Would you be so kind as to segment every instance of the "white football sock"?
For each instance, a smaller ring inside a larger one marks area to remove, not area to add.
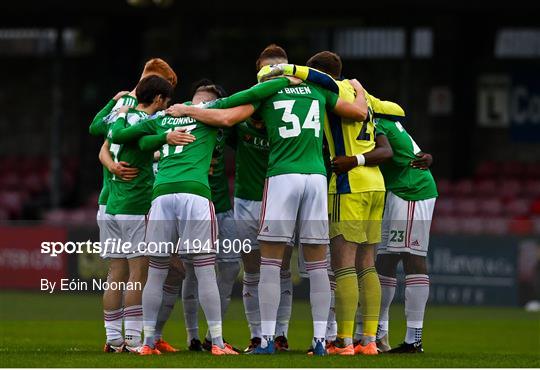
[[[119,308],[121,309],[106,311],[108,310],[104,310],[104,326],[106,330],[106,342],[114,346],[119,346],[123,344],[124,340],[122,333],[123,312],[123,308]]]
[[[393,300],[395,294],[397,282],[396,278],[379,275],[379,279],[381,286],[381,304],[379,320],[378,328],[377,333],[377,339],[381,339],[388,334],[389,320],[389,309]]]
[[[132,305],[134,306],[124,307],[124,324],[125,336],[124,336],[126,344],[131,347],[139,347],[142,342],[143,316],[143,312],[142,305]]]
[[[309,275],[310,285],[310,299],[313,322],[313,336],[315,340],[323,339],[325,338],[328,315],[330,308],[331,295],[330,286],[327,270],[327,259],[319,261],[305,263],[306,269]]]
[[[148,277],[142,295],[143,317],[143,323],[145,336],[144,343],[154,349],[154,336],[158,313],[161,306],[163,293],[163,286],[168,274],[169,266],[169,257],[151,257],[149,262]]]
[[[292,310],[293,288],[292,279],[290,270],[280,270],[280,300],[278,309],[277,313],[277,317],[275,335],[287,337],[288,335],[288,328]]]
[[[187,342],[190,343],[192,339],[199,339],[198,314],[199,305],[198,296],[197,278],[196,277],[193,265],[190,261],[189,263],[184,263],[185,273],[185,277],[182,283],[182,299],[184,314],[185,325],[187,334]]]
[[[280,269],[282,260],[278,259],[273,259],[261,257],[260,277],[259,288],[259,305],[260,309],[262,338],[261,346],[265,348],[268,340],[273,340],[275,333],[277,313],[279,305],[281,288],[280,287]]]
[[[224,318],[228,307],[231,300],[231,295],[233,287],[237,277],[240,270],[240,261],[235,261],[233,262],[217,262],[217,280],[219,292],[221,300],[221,308],[222,318]]]
[[[429,297],[429,276],[424,274],[412,274],[406,275],[405,302],[405,312],[407,324],[407,331],[405,339],[405,343],[414,343],[422,340],[422,334],[423,322],[426,304]]]
[[[209,254],[193,256],[193,265],[198,284],[198,299],[206,318],[208,325],[208,329],[212,338],[212,343],[223,348],[221,308],[221,302],[216,277],[215,266],[216,256],[213,254]]]
[[[260,273],[250,273],[244,272],[243,285],[243,300],[246,318],[250,329],[251,338],[261,337],[261,320],[259,306],[258,286],[260,277]]]
[[[331,300],[326,332],[326,341],[332,342],[336,340],[337,336],[337,324],[335,316],[335,292],[336,282],[330,279],[331,295]]]

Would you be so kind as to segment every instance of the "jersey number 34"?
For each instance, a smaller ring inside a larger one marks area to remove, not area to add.
[[[285,100],[281,101],[277,101],[273,103],[275,110],[284,109],[281,121],[292,124],[292,127],[283,126],[279,127],[279,133],[282,138],[287,138],[296,137],[300,135],[302,129],[313,129],[315,137],[319,137],[320,133],[320,116],[319,103],[317,100],[313,100],[305,119],[302,125],[300,125],[300,120],[298,116],[291,112],[296,101],[292,100]]]

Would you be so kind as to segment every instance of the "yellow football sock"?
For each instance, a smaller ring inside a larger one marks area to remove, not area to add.
[[[370,267],[363,270],[358,273],[359,298],[363,320],[363,335],[375,338],[377,329],[379,317],[381,301],[381,288],[377,272],[374,267]]]
[[[359,296],[358,283],[355,267],[349,267],[347,268],[337,269],[335,272],[336,285],[335,294],[335,312],[338,330],[337,335],[341,338],[352,338],[355,324],[355,317]]]

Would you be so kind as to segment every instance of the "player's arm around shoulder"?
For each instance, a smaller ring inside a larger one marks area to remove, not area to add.
[[[349,81],[355,90],[357,94],[353,103],[348,102],[343,99],[338,97],[337,101],[334,107],[333,111],[341,117],[351,119],[357,121],[365,121],[368,117],[368,107],[363,87],[356,79],[354,79]]]
[[[183,104],[176,104],[166,109],[166,114],[175,117],[180,117],[187,116],[211,126],[218,127],[231,127],[238,123],[244,121],[252,115],[255,111],[255,107],[251,104],[247,104],[231,108],[223,109],[218,109],[220,108],[219,104],[215,105],[215,108],[207,109],[195,106]]]
[[[378,134],[375,139],[375,148],[368,152],[361,154],[357,154],[354,156],[337,156],[332,159],[331,163],[333,172],[337,174],[343,174],[348,172],[356,167],[363,166],[377,166],[382,163],[389,160],[393,157],[393,151],[387,137],[383,134]]]
[[[119,91],[107,104],[107,105],[98,112],[92,121],[89,127],[89,133],[94,136],[104,136],[107,132],[107,123],[104,119],[110,114],[116,103],[122,96],[128,93],[127,91]]]
[[[131,126],[127,124],[127,112],[130,108],[127,106],[123,106],[119,111],[117,118],[112,125],[110,138],[113,143],[122,144],[137,140],[144,135],[150,135],[155,133],[153,124],[154,120],[151,119],[142,121],[137,124]]]

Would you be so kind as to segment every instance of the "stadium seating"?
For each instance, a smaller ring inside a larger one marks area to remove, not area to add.
[[[515,234],[540,233],[540,164],[532,163],[509,162],[501,163],[488,161],[478,164],[473,177],[456,180],[441,178],[437,180],[439,195],[436,205],[432,229],[434,233],[455,234],[484,234],[501,235],[509,232]],[[36,199],[48,199],[50,179],[49,165],[38,158],[17,158],[13,157],[0,159],[0,221],[25,218],[25,208],[36,206]],[[90,223],[95,221],[98,192],[93,192],[82,199],[76,207],[50,210],[47,206],[47,202],[38,203],[44,210],[40,218],[48,222],[59,223]],[[77,162],[73,160],[63,161],[62,174],[63,193],[68,193],[76,187]],[[234,185],[234,163],[230,160],[227,164],[231,195]]]
[[[481,233],[497,235],[508,233],[517,234],[540,233],[540,164],[534,163],[524,163],[512,161],[501,163],[488,161],[479,164],[473,177],[454,181],[446,179],[436,179],[440,196],[436,204],[433,222],[433,232],[437,233],[458,234],[456,233],[475,234]]]

